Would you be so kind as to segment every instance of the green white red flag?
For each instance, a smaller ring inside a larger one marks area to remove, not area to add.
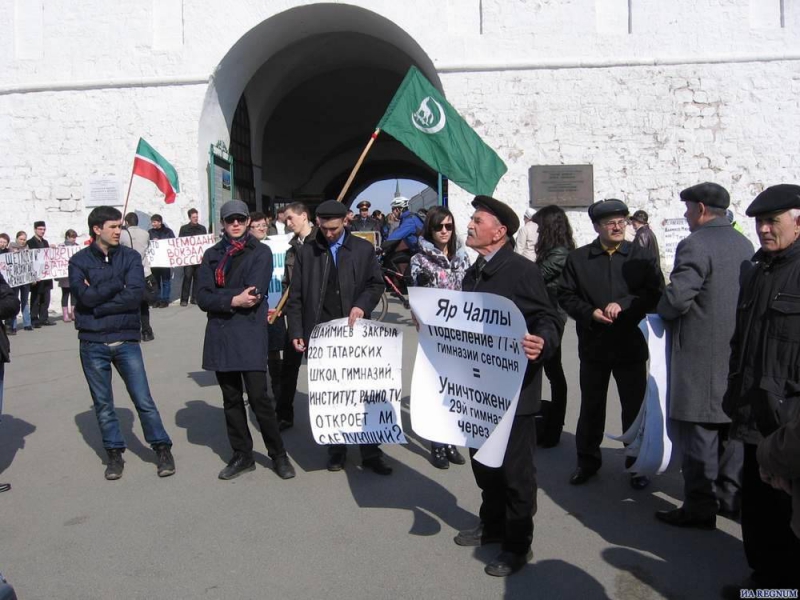
[[[165,201],[168,205],[175,201],[176,194],[180,192],[178,176],[175,168],[144,140],[140,138],[136,152],[133,169],[133,175],[138,175],[153,182],[165,196]]]

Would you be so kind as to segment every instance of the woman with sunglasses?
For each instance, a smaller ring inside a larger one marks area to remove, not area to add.
[[[423,233],[419,240],[419,252],[412,257],[410,263],[410,273],[415,285],[442,289],[459,290],[466,271],[470,264],[468,255],[457,239],[453,215],[446,207],[436,206],[428,212],[423,229]],[[431,442],[431,463],[439,469],[448,469],[450,463],[461,465],[466,462],[455,446]]]
[[[566,324],[567,314],[558,304],[557,296],[558,282],[570,251],[575,249],[572,228],[564,211],[557,206],[551,205],[543,208],[534,214],[530,220],[538,226],[538,238],[535,244],[536,263],[540,268],[548,293],[562,320]],[[559,442],[565,419],[568,387],[561,361],[561,345],[549,360],[545,361],[543,367],[551,388],[551,403],[543,403],[542,414],[544,421],[542,434],[538,439],[538,445],[547,448],[556,446]]]

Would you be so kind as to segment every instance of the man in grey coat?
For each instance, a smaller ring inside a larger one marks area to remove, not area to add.
[[[672,324],[669,415],[671,435],[682,455],[682,469],[684,480],[684,503],[681,508],[656,512],[657,519],[674,526],[715,530],[717,513],[734,518],[739,511],[739,495],[743,454],[741,444],[728,439],[730,419],[722,410],[722,401],[727,385],[727,366],[730,353],[730,340],[734,330],[740,271],[750,260],[754,252],[751,242],[732,228],[724,213],[730,202],[728,191],[715,183],[702,183],[681,191],[680,197],[686,204],[686,216],[691,234],[678,245],[670,283],[666,288],[657,308],[659,315]]]

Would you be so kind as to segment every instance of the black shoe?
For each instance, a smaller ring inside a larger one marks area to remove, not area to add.
[[[42,324],[45,326],[55,326],[56,324],[56,322],[48,320],[47,320]]]
[[[294,468],[290,462],[288,456],[285,454],[277,457],[273,462],[274,468],[276,472],[281,479],[290,479],[295,477],[296,473]]]
[[[168,308],[169,306],[169,302],[167,301],[161,301],[160,303],[160,307],[163,308]]]
[[[506,577],[518,571],[532,559],[533,555],[532,550],[528,550],[524,555],[506,551],[502,552],[485,567],[485,572],[489,575],[497,577]]]
[[[141,335],[141,340],[142,342],[146,342],[153,341],[155,336],[154,335],[154,334],[151,329],[150,331],[143,331]]]
[[[291,420],[283,419],[279,419],[278,425],[279,431],[283,431],[292,427],[293,427],[293,421]]]
[[[22,328],[26,331],[33,331],[34,328],[31,326],[25,326]]]
[[[432,465],[439,469],[448,469],[450,463],[448,459],[445,447],[439,447],[433,447],[431,451],[431,461]]]
[[[362,467],[370,469],[377,474],[387,476],[392,474],[393,468],[388,464],[386,462],[383,456],[377,456],[362,461]]]
[[[235,452],[232,458],[224,469],[218,475],[219,479],[228,480],[235,478],[244,473],[255,470],[255,462],[252,454],[246,454],[239,452]]]
[[[333,472],[337,472],[343,470],[346,459],[346,454],[342,452],[338,452],[329,455],[327,466],[327,470]]]
[[[181,307],[186,307],[188,306],[188,302],[186,301],[181,301],[180,304]]]
[[[0,485],[0,493],[8,491],[11,489],[11,484],[7,483],[3,483],[1,484]]]
[[[464,465],[466,461],[464,457],[460,454],[457,448],[453,445],[447,445],[445,451],[446,449],[446,455],[449,462],[458,465]]]
[[[33,326],[34,329],[38,329],[42,327],[43,326],[39,323],[35,323]]]
[[[197,305],[197,300],[193,298],[190,300],[190,304],[195,305]]]
[[[712,515],[701,517],[692,516],[685,512],[683,508],[664,511],[657,511],[655,515],[658,520],[677,527],[692,528],[707,530],[716,530],[716,516]]]
[[[119,480],[122,476],[124,465],[124,461],[122,457],[123,449],[107,449],[108,458],[107,467],[105,471],[105,478],[108,480]]]
[[[159,477],[167,477],[172,475],[176,472],[174,459],[171,453],[171,446],[167,444],[159,444],[154,449],[158,456],[157,473]]]
[[[635,490],[642,490],[649,486],[651,482],[650,478],[646,476],[635,475],[631,475],[630,482],[630,486]]]
[[[592,477],[597,473],[597,470],[593,470],[586,467],[578,466],[572,474],[570,478],[569,483],[573,485],[580,485],[585,483]]]
[[[477,527],[473,529],[460,531],[454,538],[454,541],[458,546],[471,547],[503,542],[502,537],[500,534],[485,533],[484,528],[484,524],[480,523]]]
[[[16,329],[10,329],[7,333],[9,334],[7,335],[16,336],[17,334],[17,333]]]

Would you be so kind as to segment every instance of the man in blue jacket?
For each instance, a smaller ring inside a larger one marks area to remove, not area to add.
[[[139,416],[146,440],[158,455],[157,472],[161,478],[175,474],[175,466],[171,451],[172,443],[163,426],[160,415],[150,392],[140,347],[140,306],[144,291],[144,274],[140,255],[134,250],[120,245],[122,215],[117,209],[105,205],[93,209],[87,220],[93,243],[76,254],[69,260],[69,282],[76,299],[76,326],[79,332],[81,364],[89,387],[108,460],[105,476],[108,480],[121,479],[124,466],[122,455],[126,447],[115,411],[111,380],[111,364],[115,367],[124,381]]]

